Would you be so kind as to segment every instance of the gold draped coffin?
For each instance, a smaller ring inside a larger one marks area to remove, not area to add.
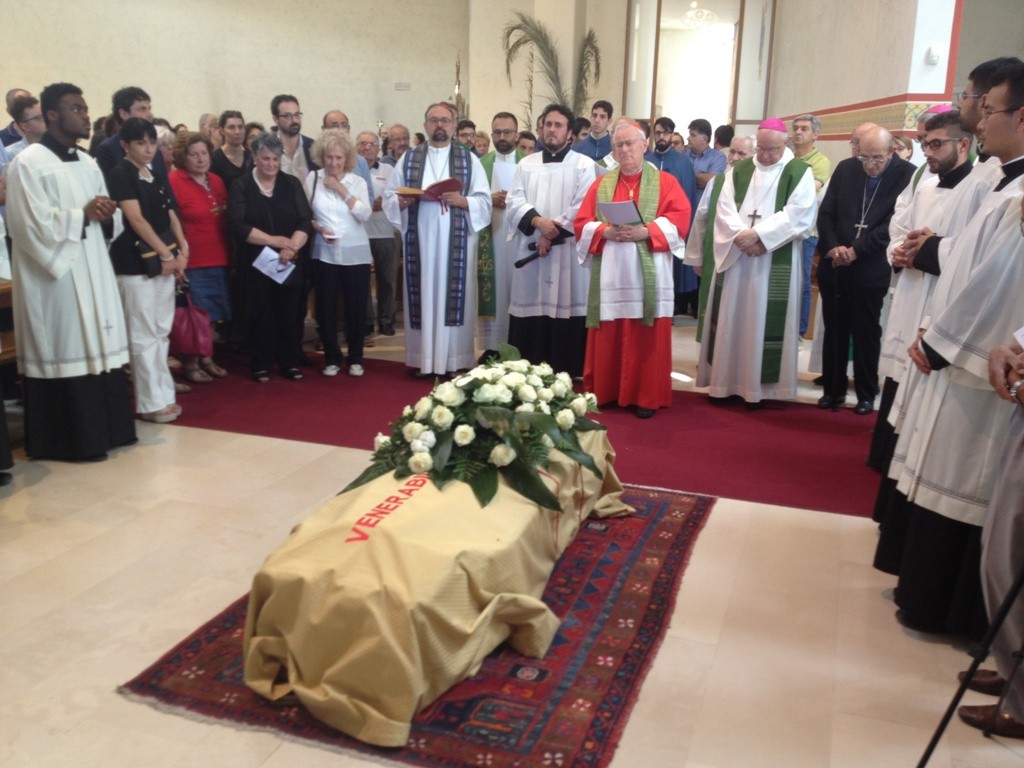
[[[475,673],[491,650],[507,640],[518,653],[542,658],[554,637],[560,621],[540,599],[556,561],[588,515],[606,517],[632,511],[621,500],[622,487],[613,469],[614,453],[604,430],[580,433],[582,448],[593,457],[603,479],[553,449],[545,481],[561,502],[563,512],[541,508],[502,483],[494,500],[482,509],[468,485],[455,481],[440,490],[423,474],[396,480],[391,473],[336,497],[295,528],[287,540],[270,555],[254,579],[249,602],[244,648],[245,683],[272,701],[292,693],[316,718],[361,741],[382,746],[405,746],[413,716],[456,683]]]

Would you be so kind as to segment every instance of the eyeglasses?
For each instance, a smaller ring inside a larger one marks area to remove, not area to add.
[[[373,141],[362,141],[357,143],[357,146],[362,148],[377,147],[379,146],[377,142]]]
[[[512,136],[517,134],[517,131],[513,129],[498,129],[496,130],[492,130],[492,136],[500,137],[505,136]]]
[[[970,99],[979,99],[984,94],[976,94],[969,92],[966,89],[955,94],[957,101],[962,101]]]
[[[460,139],[473,139],[475,136],[475,131],[462,131],[458,135]]]
[[[40,112],[40,114],[25,118],[24,120],[18,121],[18,125],[26,124],[38,120],[43,120],[43,116]]]
[[[890,155],[873,155],[875,156],[858,155],[858,160],[864,164],[874,164],[876,165],[885,163],[889,159]]]
[[[630,148],[639,144],[643,144],[647,142],[637,139],[632,140],[625,140],[617,142],[612,145],[613,149],[618,150],[625,148]]]
[[[772,154],[781,153],[785,150],[785,145],[775,146],[776,147],[762,146],[758,145],[755,150],[758,154]]]
[[[347,122],[334,121],[336,122],[329,123],[324,126],[324,128],[339,129],[349,130],[351,125]]]
[[[944,139],[934,139],[929,141],[919,140],[919,142],[922,148],[933,151],[938,151],[944,143],[960,142],[960,139],[952,138],[946,138]]]
[[[428,117],[425,122],[429,124],[440,125],[450,125],[455,121],[450,117]]]
[[[1020,104],[1010,108],[997,110],[989,108],[983,108],[980,110],[984,118],[987,119],[996,114],[1008,113],[1012,113],[1024,107],[1024,104]]]
[[[303,114],[300,110],[300,112],[288,113],[281,113],[277,115],[277,119],[288,120],[297,120],[302,118]]]

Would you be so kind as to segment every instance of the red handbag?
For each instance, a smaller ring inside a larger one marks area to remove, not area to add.
[[[169,351],[172,356],[193,356],[205,358],[213,355],[213,341],[208,312],[194,305],[187,288],[182,290],[177,299],[171,331],[169,337]]]

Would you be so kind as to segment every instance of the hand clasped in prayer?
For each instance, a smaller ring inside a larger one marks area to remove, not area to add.
[[[759,236],[755,230],[748,228],[738,233],[734,239],[734,243],[739,250],[748,256],[753,257],[762,255],[767,252],[765,247],[761,241]]]
[[[647,228],[641,225],[609,225],[604,232],[605,239],[618,242],[639,242],[647,239],[649,235]]]

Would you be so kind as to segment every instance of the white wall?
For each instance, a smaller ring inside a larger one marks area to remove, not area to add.
[[[1,91],[22,86],[37,94],[44,84],[65,79],[82,87],[94,118],[109,111],[112,91],[125,85],[140,85],[151,94],[156,114],[194,127],[201,112],[240,108],[247,118],[268,122],[270,98],[285,91],[299,97],[304,114],[304,133],[315,133],[323,113],[338,106],[348,113],[354,131],[376,127],[376,120],[407,122],[413,131],[422,130],[422,113],[427,104],[453,95],[456,51],[462,49],[464,73],[469,45],[469,0],[433,0],[428,4],[411,0],[376,0],[371,4],[257,0],[128,0],[116,6],[99,0],[79,0],[71,5],[57,0],[30,0],[21,3],[3,2],[0,41],[4,64]],[[395,83],[408,83],[408,91],[395,91]]]
[[[907,92],[917,13],[918,1],[894,2],[887,0],[781,0],[777,2],[772,76],[767,108],[767,115],[788,115],[862,102]],[[944,5],[948,0],[934,0]]]

